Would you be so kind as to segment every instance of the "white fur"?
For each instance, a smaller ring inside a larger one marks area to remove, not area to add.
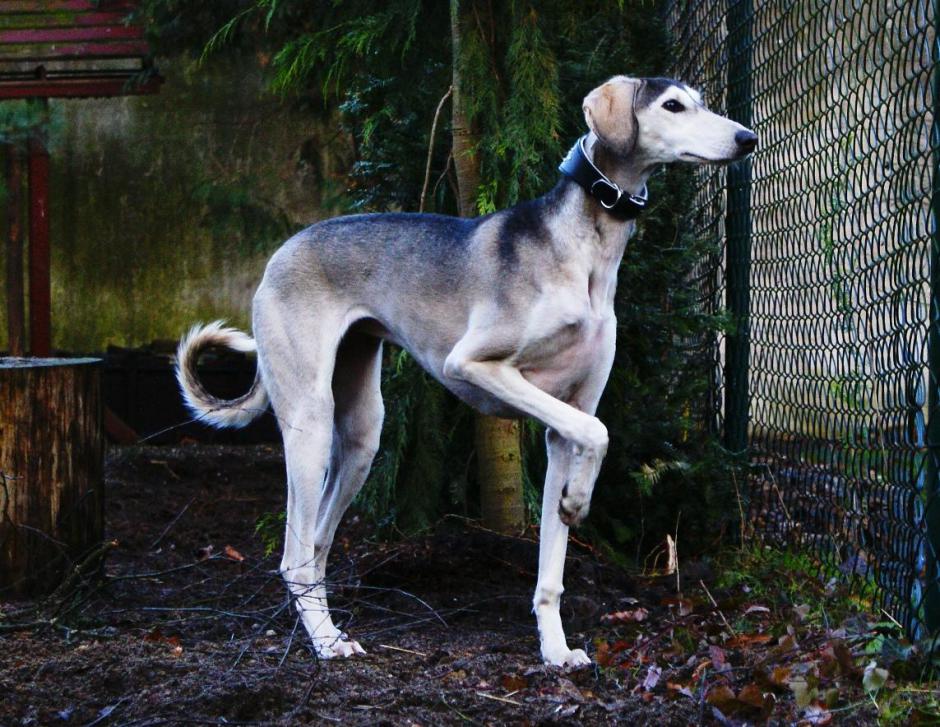
[[[223,347],[246,353],[256,352],[255,340],[239,330],[224,326],[224,321],[218,320],[205,325],[194,325],[181,341],[177,350],[176,377],[186,405],[197,420],[218,428],[244,427],[264,411],[268,405],[268,396],[259,377],[247,398],[240,398],[233,404],[206,397],[203,388],[195,376],[198,353],[209,346]]]
[[[187,404],[200,418],[217,426],[239,426],[251,420],[270,400],[283,432],[288,482],[287,524],[281,570],[317,652],[324,658],[362,653],[362,647],[337,629],[330,617],[325,584],[326,561],[340,517],[364,483],[378,446],[384,409],[379,388],[382,339],[398,343],[447,388],[480,411],[503,416],[531,416],[545,425],[548,463],[542,506],[538,577],[533,603],[544,661],[563,667],[589,664],[585,651],[567,646],[559,609],[569,528],[587,515],[596,478],[608,446],[608,430],[595,414],[613,362],[617,331],[613,307],[618,267],[635,223],[610,216],[576,184],[567,184],[546,203],[544,225],[510,233],[513,210],[499,212],[480,221],[456,225],[442,217],[356,216],[313,226],[285,243],[270,261],[254,300],[253,325],[259,356],[258,375],[251,391],[239,400],[223,403],[207,395],[195,378],[195,357],[206,345],[227,345],[247,352],[256,346],[252,338],[216,323],[193,329],[180,345],[178,377]],[[745,127],[707,111],[694,91],[675,84],[635,108],[639,89],[660,88],[619,75],[591,92],[584,100],[585,119],[591,131],[586,145],[595,164],[626,193],[638,194],[657,165],[671,162],[726,163],[753,149],[737,145],[736,136]],[[680,114],[662,108],[671,99],[684,104]]]

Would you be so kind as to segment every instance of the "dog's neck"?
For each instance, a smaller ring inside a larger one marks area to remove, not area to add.
[[[645,186],[648,178],[655,167],[638,155],[624,156],[616,154],[598,142],[598,137],[591,131],[586,141],[585,146],[589,157],[595,166],[626,193],[633,195],[639,194]]]

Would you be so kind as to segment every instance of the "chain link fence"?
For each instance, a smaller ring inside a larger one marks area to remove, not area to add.
[[[715,343],[715,411],[727,447],[750,454],[749,521],[766,542],[811,550],[853,578],[876,585],[880,604],[917,639],[940,629],[937,556],[940,549],[940,410],[937,385],[940,374],[940,255],[936,217],[940,211],[940,127],[934,118],[940,90],[937,38],[938,4],[905,0],[809,0],[755,3],[751,0],[671,0],[666,11],[676,46],[675,76],[703,89],[708,105],[752,127],[760,137],[758,152],[744,163],[700,172],[693,219],[697,232],[721,242],[719,256],[702,262],[703,303],[709,311],[728,310],[733,324]]]

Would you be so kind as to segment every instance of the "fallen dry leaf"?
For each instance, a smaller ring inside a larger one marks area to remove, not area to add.
[[[744,615],[748,615],[754,613],[770,613],[770,608],[760,605],[751,605],[744,611]]]
[[[833,716],[828,710],[821,706],[817,705],[810,705],[805,708],[802,716],[809,724],[822,726],[829,725],[832,721]]]
[[[876,692],[883,687],[888,677],[888,670],[878,667],[876,661],[871,661],[865,668],[862,679],[863,688],[868,692]]]
[[[671,608],[676,608],[680,616],[684,617],[690,615],[694,609],[694,605],[692,601],[682,598],[669,597],[662,599],[661,603]]]
[[[524,689],[528,687],[528,681],[524,676],[515,674],[511,674],[505,675],[501,678],[501,684],[504,689],[509,692],[516,692]]]
[[[706,700],[709,704],[719,708],[722,712],[727,713],[727,708],[734,706],[735,702],[737,701],[733,690],[726,685],[721,684],[712,687],[707,693]]]
[[[210,544],[206,546],[197,550],[196,553],[196,559],[200,561],[206,560],[212,556],[214,552],[214,546]]]
[[[638,609],[619,611],[603,615],[600,620],[604,623],[620,623],[641,622],[646,620],[649,614],[648,610],[640,606]]]
[[[693,693],[689,686],[671,682],[667,681],[666,686],[668,690],[673,691],[684,696],[694,699],[695,698]]]
[[[712,663],[710,659],[705,659],[697,665],[692,675],[693,683],[697,683],[701,678],[702,674]]]
[[[793,606],[793,611],[796,617],[798,622],[802,622],[806,619],[809,614],[811,610],[811,606],[808,604],[799,605]]]
[[[728,664],[725,652],[722,648],[714,645],[709,645],[709,653],[715,672],[720,673],[730,671],[730,665]]]
[[[740,634],[727,641],[725,645],[729,648],[739,648],[765,644],[772,641],[773,637],[769,634],[761,633],[755,634]]]
[[[855,663],[854,658],[849,647],[843,642],[835,640],[832,644],[833,650],[842,671],[843,675],[848,676],[858,673],[858,668]]]
[[[803,708],[807,707],[817,695],[817,690],[810,687],[807,681],[804,677],[800,676],[793,679],[788,682],[790,688],[794,695],[795,700],[798,707]]]
[[[242,554],[230,545],[226,545],[224,548],[223,553],[225,557],[231,560],[239,562],[243,562],[245,558]]]
[[[642,688],[647,691],[654,689],[657,685],[663,670],[655,665],[651,665],[648,669],[647,674],[642,684]]]
[[[791,668],[787,666],[777,666],[772,670],[771,681],[776,685],[783,687],[788,686],[791,672]]]
[[[600,667],[605,668],[611,666],[612,662],[610,644],[604,640],[596,644],[595,661]]]
[[[775,651],[782,654],[799,649],[796,638],[791,634],[786,634],[781,636],[775,649]]]
[[[759,709],[763,709],[765,705],[765,695],[758,685],[754,684],[749,684],[741,689],[737,696],[738,701]]]

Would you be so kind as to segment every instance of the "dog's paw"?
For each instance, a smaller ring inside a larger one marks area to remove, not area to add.
[[[316,652],[318,657],[322,659],[347,658],[357,655],[364,655],[367,653],[359,643],[354,640],[332,639],[332,640],[315,643]]]
[[[579,668],[589,666],[592,662],[584,650],[580,649],[570,650],[566,648],[551,654],[543,654],[545,663],[556,666],[571,668]]]
[[[559,504],[558,512],[561,520],[567,526],[575,526],[581,523],[588,514],[590,503],[589,499],[575,495],[570,495],[567,484],[562,490],[562,494]]]
[[[344,640],[336,643],[332,647],[337,657],[346,658],[357,655],[364,655],[367,653],[361,645],[356,640]]]

